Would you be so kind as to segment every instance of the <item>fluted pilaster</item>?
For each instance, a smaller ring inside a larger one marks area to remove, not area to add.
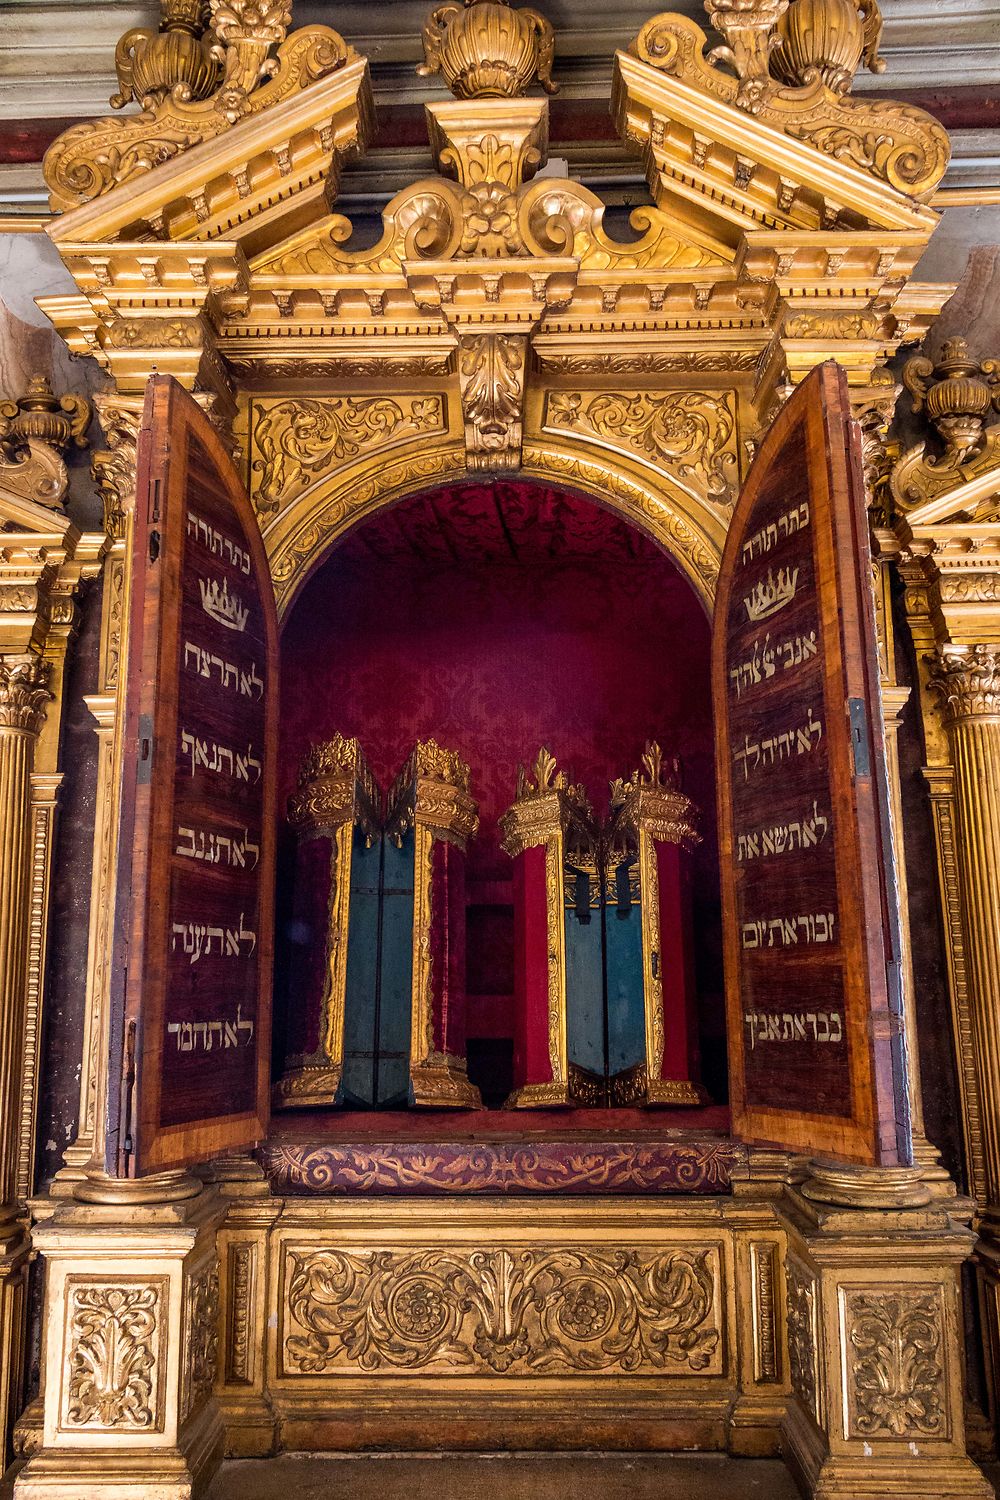
[[[20,1112],[19,1103],[30,897],[30,829],[31,777],[35,745],[49,698],[48,665],[36,656],[0,658],[0,1231],[16,1217],[15,1193],[18,1153]]]
[[[982,645],[965,648],[949,647],[941,649],[929,685],[940,703],[951,750],[957,818],[956,853],[965,930],[973,1043],[981,1098],[988,1100],[1000,1099],[1000,650]],[[1000,1214],[1000,1113],[992,1107],[982,1111],[985,1186],[988,1209]]]

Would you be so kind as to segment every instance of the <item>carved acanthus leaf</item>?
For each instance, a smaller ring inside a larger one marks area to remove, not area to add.
[[[938,1287],[879,1294],[865,1287],[845,1292],[845,1325],[851,1351],[848,1396],[850,1436],[896,1439],[939,1438],[947,1435],[945,1375],[942,1351],[942,1312]]]
[[[54,698],[49,688],[50,664],[35,654],[0,657],[0,727],[25,731],[36,736],[41,729],[47,705]]]
[[[83,1283],[73,1286],[70,1293],[68,1374],[63,1422],[67,1427],[129,1430],[152,1430],[157,1424],[157,1358],[162,1299],[162,1288],[125,1279],[114,1283]]]
[[[107,448],[95,452],[92,459],[92,474],[99,487],[104,509],[104,525],[107,533],[114,541],[125,536],[127,515],[135,505],[138,431],[142,413],[142,399],[108,394],[95,397],[98,416],[104,431]]]
[[[506,470],[519,468],[522,431],[522,411],[527,340],[524,336],[495,332],[461,335],[459,342],[459,374],[469,467],[480,470]]]

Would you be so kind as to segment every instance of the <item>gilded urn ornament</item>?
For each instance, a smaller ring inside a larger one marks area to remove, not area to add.
[[[882,72],[886,66],[878,53],[883,23],[877,0],[791,0],[791,4],[777,22],[775,47],[770,58],[771,74],[790,86],[805,86],[820,77],[832,92],[839,95],[847,93],[862,59],[872,72]]]
[[[91,404],[82,395],[68,394],[60,398],[54,394],[46,375],[31,377],[24,395],[16,401],[0,403],[0,439],[8,448],[23,449],[31,442],[45,444],[62,456],[71,442],[80,449],[87,446],[86,431],[92,416]]]
[[[147,109],[176,91],[177,98],[184,102],[208,99],[222,78],[219,63],[212,51],[215,39],[210,29],[210,11],[207,0],[161,0],[161,21],[158,33],[142,27],[127,31],[118,44],[115,60],[120,90],[111,99],[112,108],[122,108],[134,99]]]
[[[926,407],[928,417],[944,443],[947,454],[963,461],[980,447],[987,419],[994,408],[1000,409],[1000,359],[978,361],[971,357],[967,341],[959,336],[944,341],[937,365],[924,355],[912,357],[903,368],[902,380],[913,397],[915,412]]]
[[[533,8],[511,9],[508,0],[464,0],[464,5],[454,0],[434,10],[423,29],[424,62],[416,70],[423,77],[440,72],[452,93],[458,98],[521,97],[536,76],[546,92],[552,95],[559,90],[550,77],[554,55],[554,33],[551,24]]]

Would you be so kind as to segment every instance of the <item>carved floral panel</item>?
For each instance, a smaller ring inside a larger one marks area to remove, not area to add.
[[[713,392],[681,390],[664,392],[626,391],[615,393],[588,391],[551,392],[546,396],[545,429],[551,432],[565,431],[619,448],[673,473],[695,491],[725,506],[733,502],[738,484],[736,399],[731,391]]]
[[[162,1428],[161,1398],[162,1354],[166,1308],[166,1279],[146,1280],[121,1276],[112,1282],[87,1279],[72,1280],[67,1287],[68,1349],[62,1420],[62,1427],[128,1431],[156,1431]]]
[[[258,512],[267,513],[281,509],[326,473],[350,463],[362,455],[406,439],[443,433],[446,428],[445,398],[437,394],[394,396],[362,396],[298,397],[274,401],[254,400],[250,420],[251,493]]]
[[[910,1439],[949,1438],[950,1430],[944,1368],[945,1324],[942,1289],[937,1285],[879,1292],[867,1287],[841,1288],[844,1359],[846,1364],[847,1428],[850,1437]]]
[[[601,1250],[568,1248],[357,1250],[299,1247],[288,1248],[284,1261],[282,1350],[284,1374],[296,1376],[395,1372],[490,1373],[498,1376],[571,1374],[714,1375],[722,1373],[720,1246]]]

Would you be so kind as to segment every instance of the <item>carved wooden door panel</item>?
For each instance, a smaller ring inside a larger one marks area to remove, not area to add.
[[[858,431],[851,418],[845,373],[833,361],[818,368],[791,397],[764,439],[735,509],[722,565],[714,626],[713,660],[730,1069],[734,1130],[744,1138],[867,1163],[892,1164],[909,1161],[909,1124],[905,1088],[895,895],[891,891],[890,851],[867,525]]]
[[[277,724],[277,623],[273,590],[261,535],[247,494],[213,426],[194,400],[170,377],[156,376],[148,387],[139,444],[116,914],[107,1170],[134,1176],[187,1165],[252,1144],[266,1132],[269,1083],[274,879],[274,766]]]

